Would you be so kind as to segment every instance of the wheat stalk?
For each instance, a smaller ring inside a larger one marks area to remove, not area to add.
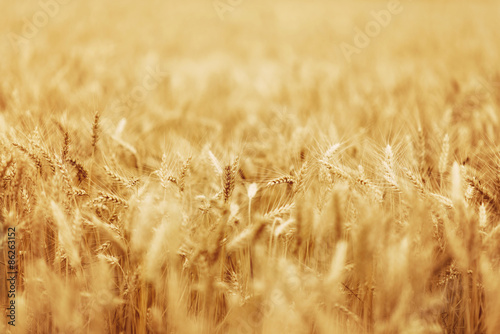
[[[351,175],[349,174],[343,169],[339,167],[333,165],[324,160],[320,160],[323,166],[327,168],[333,178],[335,179],[339,178],[347,181],[351,181]]]
[[[267,186],[267,187],[271,187],[277,185],[286,183],[287,184],[292,185],[296,183],[295,179],[291,176],[284,176],[268,181]]]
[[[227,165],[224,167],[223,178],[223,186],[222,191],[224,202],[227,203],[233,192],[235,186],[235,182],[239,164],[239,158],[236,158],[233,164]]]
[[[25,147],[20,144],[16,143],[12,143],[12,145],[18,149],[30,158],[30,159],[35,165],[38,171],[42,174],[42,165],[41,161],[38,156],[35,155],[32,151]]]
[[[426,153],[426,142],[424,133],[421,127],[419,127],[418,130],[418,142],[419,162],[419,169],[420,173],[424,173],[425,169]]]
[[[264,216],[267,219],[273,218],[277,216],[283,215],[285,213],[289,212],[295,208],[295,203],[289,203],[291,204],[286,204],[279,207],[277,207],[277,208],[265,213]]]
[[[258,237],[263,230],[265,226],[262,221],[261,223],[257,224],[254,226],[250,226],[248,227],[230,241],[226,246],[226,252],[231,253],[241,249],[249,245],[258,238]]]
[[[301,168],[297,176],[293,191],[294,195],[298,194],[304,191],[304,189],[305,179],[309,169],[309,162],[305,161],[301,167]]]
[[[438,170],[442,181],[443,175],[446,173],[448,165],[448,158],[450,146],[449,143],[449,138],[448,134],[446,134],[443,140],[440,158],[439,159],[439,163]]]
[[[427,194],[427,191],[424,186],[423,182],[421,178],[416,176],[412,171],[406,168],[403,168],[403,170],[408,178],[409,178],[411,182],[417,190],[419,195],[424,198]]]
[[[374,185],[372,181],[367,178],[364,172],[364,169],[362,165],[358,165],[358,176],[356,180],[356,182],[368,188],[371,192],[377,202],[382,202],[383,198],[383,194],[381,190],[376,186]]]
[[[177,184],[179,187],[180,192],[183,192],[185,188],[185,179],[189,170],[191,163],[192,158],[190,157],[183,162],[183,163],[180,169],[179,174],[178,180]]]
[[[99,139],[100,139],[100,113],[96,112],[94,116],[94,120],[92,126],[91,144],[92,152],[95,153]]]
[[[104,203],[112,203],[120,205],[124,207],[128,207],[128,205],[127,201],[115,195],[111,194],[101,191],[99,191],[98,196],[98,197],[93,200],[92,200],[90,204],[93,205]]]
[[[115,172],[111,170],[108,166],[104,166],[105,171],[108,176],[114,181],[128,188],[135,186],[138,182],[140,180],[136,178],[128,179],[126,178],[121,176]]]
[[[53,160],[53,156],[45,149],[38,143],[32,140],[30,140],[30,144],[38,150],[38,153],[42,156],[49,166],[50,170],[51,168],[52,173],[55,173],[56,169],[56,168],[55,164]]]
[[[76,160],[76,159],[69,157],[67,157],[66,160],[67,163],[75,168],[77,172],[77,176],[78,180],[80,183],[86,179],[88,179],[87,178],[89,174],[83,165]]]

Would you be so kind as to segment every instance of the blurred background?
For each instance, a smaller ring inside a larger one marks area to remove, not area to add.
[[[494,91],[498,100],[498,67],[499,41],[498,17],[500,6],[499,1],[274,1],[174,1],[63,1],[0,1],[2,39],[0,46],[0,109],[6,119],[11,112],[27,114],[26,127],[30,118],[58,114],[87,120],[98,109],[112,131],[124,117],[132,140],[141,140],[144,144],[168,141],[169,136],[181,136],[195,145],[201,145],[207,140],[221,143],[263,141],[268,137],[258,134],[263,126],[285,115],[298,124],[311,127],[328,137],[351,136],[361,129],[376,138],[388,126],[426,121],[425,115],[443,115],[451,109],[493,98],[489,92]]]

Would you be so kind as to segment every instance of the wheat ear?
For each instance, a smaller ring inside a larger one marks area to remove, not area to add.
[[[223,188],[222,192],[223,194],[224,202],[227,203],[234,189],[236,176],[239,167],[239,158],[236,158],[233,164],[227,165],[225,166],[223,174]]]
[[[92,151],[94,154],[97,148],[97,144],[100,138],[100,113],[96,112],[93,123],[92,127],[92,131],[91,144]]]
[[[440,180],[442,184],[444,174],[446,173],[448,166],[448,159],[450,146],[449,142],[449,138],[448,134],[446,134],[443,140],[441,151],[441,154],[439,160],[439,164],[438,169],[440,176]]]

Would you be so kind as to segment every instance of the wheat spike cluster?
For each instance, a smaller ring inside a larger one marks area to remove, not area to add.
[[[392,1],[193,1],[187,2],[126,0],[115,2],[55,1],[1,3],[0,42],[0,282],[0,333],[243,333],[481,333],[500,334],[500,71],[497,65],[500,50],[499,1],[397,1],[400,10],[389,16]],[[12,265],[11,247],[15,247],[15,269]],[[377,22],[380,32],[367,31]],[[16,271],[15,286],[7,279]]]

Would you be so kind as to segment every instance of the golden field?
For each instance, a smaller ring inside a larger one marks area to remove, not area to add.
[[[500,3],[496,1],[258,1],[96,1],[0,1],[0,145],[0,218],[2,223],[0,303],[5,310],[0,326],[2,333],[500,333],[500,71],[497,64],[500,52]]]

